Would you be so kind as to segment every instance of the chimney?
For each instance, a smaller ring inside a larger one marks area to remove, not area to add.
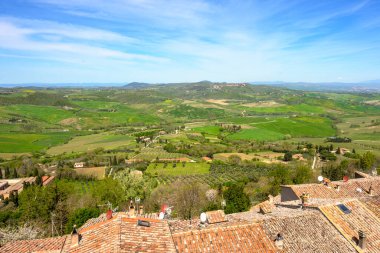
[[[361,249],[365,249],[366,247],[366,237],[365,233],[361,230],[359,230],[358,235],[359,233],[359,238],[358,245]]]
[[[140,205],[139,210],[139,214],[142,215],[144,214],[144,209],[143,205]]]
[[[310,196],[309,194],[304,192],[300,197],[302,202],[302,205],[307,205],[309,201]]]
[[[132,199],[130,202],[129,211],[128,213],[130,217],[135,217],[135,208],[133,204],[133,203]]]
[[[274,202],[274,197],[272,195],[268,195],[270,205],[271,204],[275,203]]]
[[[106,214],[106,216],[107,220],[108,220],[112,219],[113,215],[112,210],[109,209]]]
[[[374,196],[374,191],[372,185],[373,184],[371,184],[368,192],[370,196]]]
[[[71,242],[70,247],[74,247],[78,246],[81,238],[81,235],[77,232],[76,227],[76,225],[74,225],[73,228],[73,230],[71,234]]]
[[[276,238],[275,241],[275,245],[278,249],[282,250],[284,245],[283,244],[283,237],[281,233],[278,233]]]
[[[336,188],[337,191],[340,191],[340,185],[337,185]]]

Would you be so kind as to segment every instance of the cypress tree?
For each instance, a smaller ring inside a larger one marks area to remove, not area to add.
[[[14,178],[18,178],[18,174],[16,168],[13,169],[12,177]]]
[[[42,176],[38,175],[36,178],[35,184],[38,186],[42,186],[42,182],[43,184],[42,180]]]
[[[8,179],[10,176],[10,171],[8,167],[5,168],[4,178]]]
[[[1,169],[0,167],[0,179],[3,179],[2,167]]]

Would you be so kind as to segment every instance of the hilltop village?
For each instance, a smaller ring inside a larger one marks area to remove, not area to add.
[[[319,184],[282,185],[280,194],[252,207],[249,211],[227,214],[223,210],[209,211],[201,214],[199,218],[195,218],[188,220],[170,218],[170,207],[164,205],[160,213],[147,213],[135,202],[131,201],[129,208],[126,212],[114,212],[110,210],[96,218],[89,219],[80,227],[73,227],[71,234],[51,238],[10,242],[0,248],[0,252],[121,252],[268,252],[362,252],[375,253],[380,251],[380,178],[375,171],[371,175],[360,172],[355,173],[356,178],[332,181],[324,177]]]

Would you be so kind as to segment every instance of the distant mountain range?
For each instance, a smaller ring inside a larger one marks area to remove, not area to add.
[[[380,80],[374,80],[372,81],[368,81],[356,83],[329,82],[321,83],[296,82],[283,82],[279,81],[269,82],[250,82],[251,84],[262,85],[266,85],[285,88],[300,90],[311,91],[328,91],[363,92],[380,92]]]
[[[333,91],[356,92],[380,92],[380,80],[370,80],[372,81],[367,81],[355,83],[329,82],[320,83],[300,82],[265,81],[247,82],[252,85],[262,85],[308,91]],[[186,82],[182,83],[156,83],[132,82],[127,84],[119,83],[64,83],[40,84],[36,83],[18,84],[0,84],[0,87],[7,88],[111,88],[140,89],[157,86],[198,84],[212,84],[215,82],[207,81],[199,81],[201,82],[190,83]],[[224,84],[219,82],[214,84]]]

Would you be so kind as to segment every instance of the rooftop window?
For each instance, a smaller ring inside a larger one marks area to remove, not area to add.
[[[351,210],[347,208],[344,204],[339,204],[337,205],[343,213],[347,214],[351,213]]]

